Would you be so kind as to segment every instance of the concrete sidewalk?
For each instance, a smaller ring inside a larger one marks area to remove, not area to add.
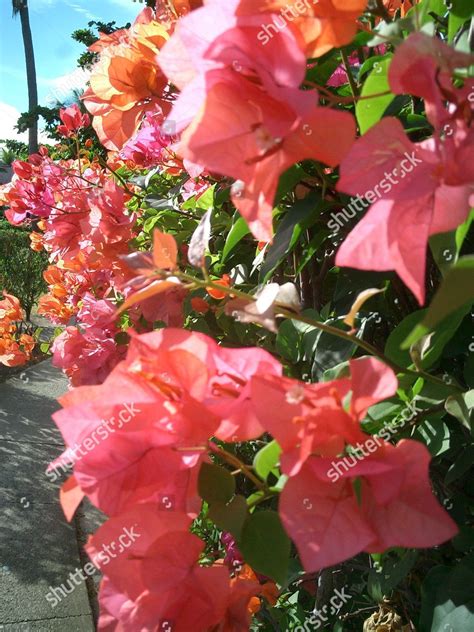
[[[47,464],[61,453],[63,446],[61,438],[51,419],[51,415],[59,406],[55,399],[67,390],[67,380],[47,361],[26,370],[0,385],[0,632],[94,632],[94,626],[86,585],[82,582],[53,609],[45,595],[53,588],[67,583],[70,574],[84,565],[80,558],[78,542],[79,535],[74,525],[66,523],[59,505],[59,482],[52,484],[45,474]]]

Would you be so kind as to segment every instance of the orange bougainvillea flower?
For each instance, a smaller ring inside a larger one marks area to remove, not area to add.
[[[263,14],[265,18],[258,38],[265,46],[279,32],[288,28],[292,29],[294,33],[301,42],[301,46],[308,57],[320,57],[333,48],[337,48],[347,44],[352,40],[357,31],[357,20],[366,8],[368,0],[304,0],[298,4],[303,8],[298,9],[295,3],[289,3],[285,0],[241,0],[236,9],[236,14],[240,16]]]
[[[221,300],[227,297],[229,293],[210,287],[206,288],[209,295],[213,298],[217,300]],[[231,280],[228,274],[224,274],[220,279],[215,281],[215,284],[224,287],[231,287]]]
[[[20,302],[15,296],[9,294],[5,291],[3,291],[4,300],[0,300],[0,320],[7,319],[13,321],[22,320],[23,314],[21,307]]]
[[[0,339],[3,338],[10,338],[16,329],[14,324],[9,320],[5,318],[4,319],[0,319]]]
[[[5,291],[3,291],[4,300],[0,300],[0,364],[10,367],[19,366],[27,362],[35,345],[35,341],[33,337],[27,334],[22,334],[18,336],[16,321],[23,321],[23,312],[19,300]]]
[[[169,16],[172,11],[174,17],[180,17],[188,13],[192,10],[196,9],[202,6],[203,2],[202,0],[157,0],[156,9],[157,14],[169,17]]]
[[[384,5],[390,15],[394,16],[398,9],[400,9],[401,18],[405,16],[411,8],[417,4],[418,0],[384,0]]]
[[[198,313],[204,314],[208,312],[210,308],[210,306],[205,300],[200,297],[193,297],[191,300],[191,305],[192,309]]]
[[[31,354],[31,353],[34,348],[36,343],[34,338],[31,335],[27,334],[21,334],[19,339],[19,343],[21,347],[26,354]]]
[[[53,285],[62,283],[64,278],[64,274],[61,269],[54,265],[50,265],[43,273],[43,277],[48,285]]]
[[[37,232],[32,232],[29,236],[31,242],[30,246],[33,251],[39,252],[43,250],[44,238],[42,234]]]
[[[20,366],[26,363],[29,359],[27,354],[20,349],[18,343],[11,339],[0,339],[0,364],[2,364],[9,367]]]
[[[160,98],[168,82],[155,62],[159,51],[169,37],[166,28],[152,19],[152,12],[145,10],[128,32],[120,32],[113,37],[103,35],[100,41],[95,43],[91,50],[96,52],[100,50],[101,56],[92,73],[90,80],[90,86],[83,96],[87,108],[94,116],[93,125],[101,141],[108,149],[117,150],[137,131],[143,115],[147,110],[155,107],[156,103],[163,103]]]
[[[68,306],[61,300],[52,295],[43,295],[39,300],[38,314],[47,316],[54,324],[67,324],[69,321],[73,313],[73,309]]]

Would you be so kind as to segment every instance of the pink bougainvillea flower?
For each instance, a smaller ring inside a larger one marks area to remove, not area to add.
[[[124,268],[124,283],[122,289],[126,299],[120,308],[120,312],[138,305],[141,310],[137,313],[138,319],[142,316],[150,322],[163,321],[169,326],[175,327],[183,325],[183,304],[187,291],[177,277],[168,277],[162,280],[157,274],[157,270],[173,270],[177,268],[178,245],[172,235],[155,230],[153,236],[153,252],[134,252],[121,258]],[[135,315],[133,311],[130,314],[133,321]]]
[[[87,245],[106,244],[121,242],[128,242],[132,237],[133,226],[136,220],[136,214],[126,212],[125,205],[127,197],[123,189],[112,180],[108,180],[101,189],[91,192],[88,197],[89,212],[86,220],[81,222],[82,234]]]
[[[174,403],[172,392],[166,397],[166,386],[160,388],[129,372],[120,364],[100,386],[80,387],[60,399],[64,408],[53,416],[66,442],[66,451],[52,466],[58,467],[66,463],[74,463],[74,475],[76,483],[95,505],[108,514],[113,515],[137,503],[169,498],[173,507],[194,512],[197,497],[195,473],[189,470],[199,464],[202,454],[192,450],[177,452],[172,448],[198,445],[206,440],[218,423],[209,411],[189,398],[183,404]]]
[[[83,114],[76,103],[64,109],[61,109],[59,113],[63,125],[58,126],[57,131],[61,134],[67,137],[73,136],[78,130],[89,126],[90,122],[90,118],[87,114]]]
[[[100,630],[126,629],[131,632],[153,629],[166,621],[176,632],[186,632],[190,629],[205,632],[215,627],[224,632],[245,632],[251,623],[251,614],[260,609],[260,596],[274,603],[278,591],[272,581],[262,585],[249,567],[244,565],[231,580],[227,567],[219,562],[211,566],[201,567],[198,562],[205,545],[196,535],[189,533],[190,519],[180,511],[162,511],[153,504],[145,504],[133,508],[125,513],[108,520],[89,541],[86,548],[90,557],[105,575],[101,585],[99,598],[101,606]],[[119,543],[124,530],[133,533],[134,541],[119,554],[110,555],[110,542]]]
[[[284,527],[297,546],[305,571],[315,571],[334,565],[363,551],[372,553],[381,552],[391,547],[426,548],[438,545],[457,534],[457,526],[433,495],[428,474],[430,455],[425,445],[411,440],[403,440],[395,447],[380,440],[371,439],[366,445],[369,453],[358,462],[355,456],[333,461],[314,457],[308,460],[298,475],[289,479],[280,497],[279,511]],[[360,490],[356,493],[355,480]]]
[[[407,137],[400,122],[393,118],[385,118],[357,141],[341,165],[341,177],[337,186],[340,191],[364,197],[373,204],[368,212],[352,231],[340,247],[336,259],[337,265],[365,270],[396,271],[422,305],[425,295],[426,248],[431,235],[452,230],[465,221],[474,202],[474,127],[468,128],[462,123],[453,123],[452,132],[443,139],[430,139],[414,145]]]
[[[109,615],[104,622],[119,621],[125,629],[138,632],[145,629],[152,629],[162,622],[172,622],[172,629],[181,632],[191,629],[204,632],[220,622],[224,616],[229,594],[229,574],[226,566],[200,567],[198,561],[205,545],[197,536],[188,532],[190,521],[186,515],[177,511],[161,511],[154,505],[142,505],[106,522],[90,540],[87,546],[88,553],[106,575],[107,579],[101,588],[100,599],[103,613]],[[125,528],[132,527],[136,537],[129,548],[113,558],[104,559],[104,549],[109,542],[117,542]]]
[[[285,0],[239,0],[236,10],[237,15],[259,15],[261,22],[262,35],[258,38],[264,48],[275,37],[276,33],[286,30],[292,30],[297,35],[302,49],[308,57],[320,57],[333,48],[337,48],[348,44],[353,38],[357,31],[357,20],[367,6],[367,0],[314,0],[297,3],[289,3]]]
[[[60,399],[64,408],[53,416],[66,442],[66,452],[54,462],[55,467],[73,461],[75,482],[94,504],[109,514],[115,514],[137,502],[146,502],[170,496],[181,510],[195,511],[197,494],[196,482],[197,470],[204,454],[203,449],[213,435],[232,442],[259,436],[263,431],[251,407],[248,381],[257,371],[281,373],[281,366],[267,353],[258,349],[230,350],[220,349],[216,342],[202,334],[176,329],[164,329],[132,338],[127,358],[117,366],[100,386],[80,387]],[[70,368],[78,362],[74,358],[64,364]],[[93,329],[75,335],[80,337],[90,335]],[[78,353],[64,346],[64,352]]]
[[[236,179],[232,199],[257,239],[268,242],[272,237],[272,213],[279,176],[296,162],[312,158],[333,166],[337,165],[352,145],[355,134],[354,118],[349,113],[316,107],[316,93],[280,88],[275,88],[271,94],[241,77],[236,76],[230,81],[214,82],[207,95],[205,106],[201,113],[185,131],[178,149],[179,154],[193,162],[205,165],[207,169]],[[337,134],[338,143],[333,142]]]
[[[427,115],[434,127],[440,128],[448,122],[450,118],[458,116],[462,118],[465,114],[464,110],[466,105],[468,111],[474,109],[474,102],[469,100],[462,90],[453,86],[452,76],[455,69],[460,68],[467,68],[474,64],[474,55],[457,51],[436,37],[431,37],[421,32],[417,32],[410,35],[397,49],[389,69],[389,81],[392,92],[396,94],[410,94],[423,98],[425,102]],[[446,101],[455,105],[460,111],[450,111],[446,109]],[[474,81],[467,80],[471,87],[471,94],[474,87]]]
[[[213,434],[221,440],[234,442],[258,438],[264,431],[264,427],[257,418],[251,401],[250,382],[253,375],[282,375],[282,365],[267,352],[257,348],[229,349],[217,345],[215,341],[202,334],[172,328],[133,337],[127,360],[130,367],[140,366],[146,375],[153,379],[167,380],[168,384],[175,383],[176,388],[184,388],[196,399],[203,402],[210,411],[220,419],[220,424]],[[195,367],[199,367],[199,374],[189,375],[183,372],[183,378],[179,373],[173,374],[173,370],[185,371],[185,366],[181,368],[168,360],[174,354],[179,355],[184,363],[188,357],[190,369],[192,357]],[[182,381],[186,376],[186,382]]]
[[[124,349],[116,345],[115,336],[118,330],[112,325],[104,328],[98,326],[86,327],[84,331],[80,331],[77,327],[69,326],[54,340],[52,347],[54,366],[63,369],[69,378],[73,386],[93,385],[102,383],[113,368],[123,359]],[[49,302],[47,311],[44,303],[41,304],[42,312],[59,321],[59,312],[54,312],[51,307],[51,296]],[[57,303],[61,306],[62,302],[56,299]],[[72,312],[69,311],[69,319]]]
[[[167,134],[164,133],[163,124],[164,118],[162,109],[157,105],[154,109],[146,113],[144,120],[139,130],[123,147],[119,154],[121,158],[141,167],[150,167],[157,164],[170,153],[166,148],[175,140],[173,133]],[[168,131],[172,132],[171,127]]]
[[[104,328],[109,327],[115,319],[115,314],[116,310],[114,304],[110,301],[102,299],[96,299],[90,292],[86,292],[82,299],[82,304],[78,314],[78,318],[80,321],[83,328],[99,327]]]
[[[212,381],[211,386],[215,399],[209,403],[211,409],[223,419],[222,423],[216,433],[216,437],[225,441],[244,441],[257,438],[265,432],[266,428],[256,415],[251,395],[251,378],[256,375],[281,376],[282,372],[282,365],[267,352],[257,348],[229,349],[220,347],[216,360],[217,375]]]
[[[204,103],[217,69],[232,75],[241,74],[259,84],[264,84],[269,81],[281,86],[296,88],[301,84],[305,76],[306,58],[290,30],[281,32],[267,47],[256,46],[257,36],[262,24],[259,15],[237,18],[234,13],[237,0],[225,3],[211,2],[180,20],[172,36],[162,49],[159,59],[160,66],[170,81],[182,91],[172,109],[169,119],[179,133],[195,117]]]
[[[348,83],[348,76],[344,64],[341,64],[330,77],[326,84],[327,86],[336,88]],[[360,56],[356,51],[350,55],[349,60],[350,66],[354,68],[360,68],[360,67],[364,60],[364,55]],[[387,45],[383,44],[372,48],[373,54],[382,55],[387,51]],[[363,47],[363,52],[367,54],[372,50],[368,47]]]
[[[298,473],[305,462],[312,454],[324,456],[336,456],[344,450],[347,444],[354,445],[368,437],[360,428],[360,423],[370,406],[393,395],[397,387],[397,380],[392,370],[374,358],[361,358],[350,362],[351,378],[344,378],[331,382],[316,384],[307,384],[287,378],[260,375],[253,378],[251,386],[253,407],[266,430],[272,434],[282,448],[281,464],[283,473],[292,476]],[[344,403],[350,391],[352,392],[350,403],[346,408]]]

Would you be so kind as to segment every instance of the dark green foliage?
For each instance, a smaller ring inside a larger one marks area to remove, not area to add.
[[[25,310],[27,319],[29,319],[32,308],[40,295],[47,289],[42,275],[47,266],[47,256],[43,253],[37,253],[30,249],[29,231],[10,226],[5,220],[0,219],[0,289],[4,289],[18,298]]]

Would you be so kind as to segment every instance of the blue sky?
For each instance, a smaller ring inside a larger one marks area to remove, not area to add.
[[[75,29],[87,27],[87,22],[96,18],[106,22],[115,20],[119,26],[132,21],[144,5],[132,0],[29,0],[30,19],[35,49],[39,98],[40,104],[47,105],[54,95],[65,93],[72,87],[81,83],[83,79],[77,70],[76,59],[85,48],[71,39],[70,35]],[[12,129],[20,112],[28,110],[28,103],[23,46],[20,19],[13,19],[11,12],[11,0],[0,0],[0,23],[2,30],[0,41],[0,138],[19,138]]]

